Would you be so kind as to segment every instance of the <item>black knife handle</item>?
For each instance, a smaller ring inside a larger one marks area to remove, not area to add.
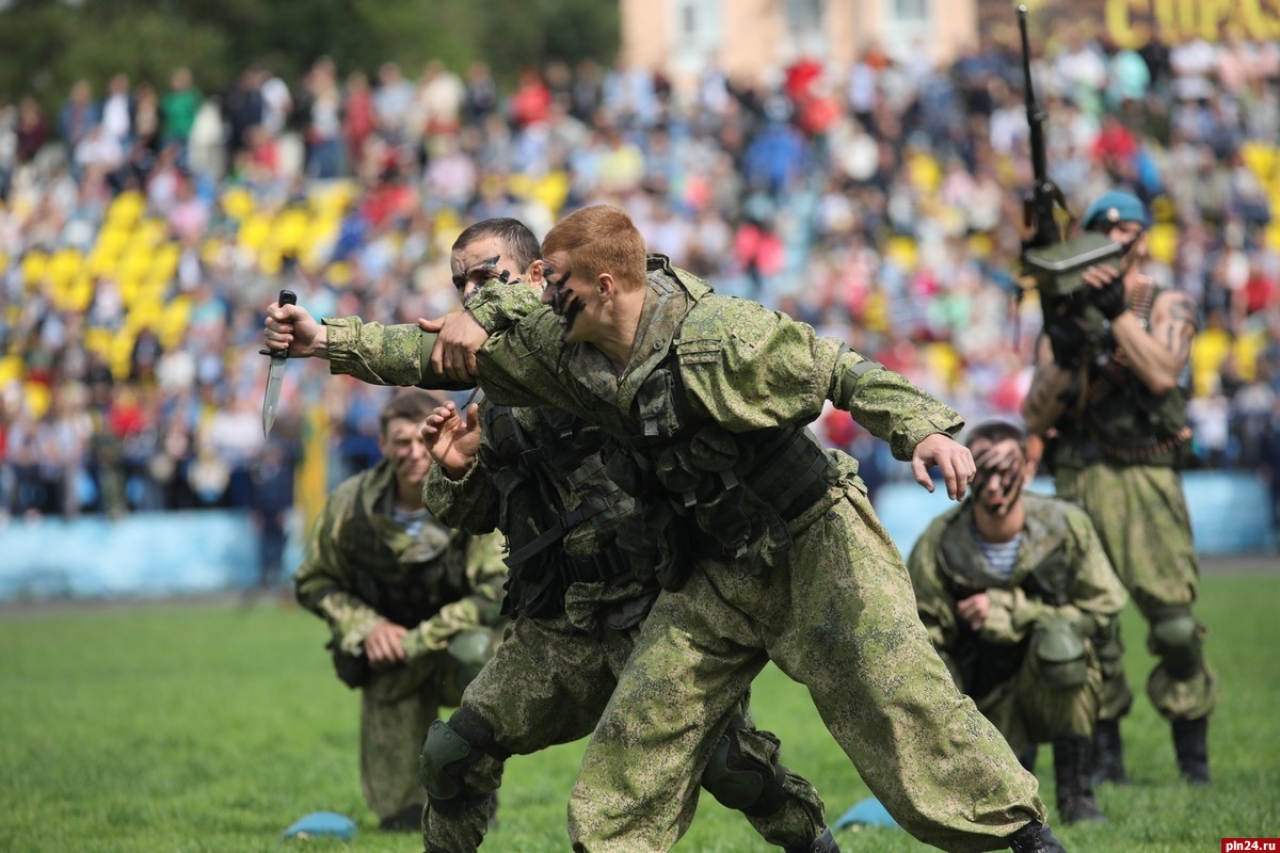
[[[290,305],[296,305],[297,298],[295,293],[286,289],[282,289],[279,293],[277,303],[279,306]],[[268,349],[261,349],[258,354],[266,355],[278,358],[288,358],[288,349],[277,351]]]

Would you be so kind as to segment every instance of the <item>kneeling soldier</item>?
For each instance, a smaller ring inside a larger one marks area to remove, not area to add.
[[[1128,596],[1107,559],[1088,516],[1072,503],[1023,492],[1036,468],[1027,458],[1025,432],[1010,423],[988,422],[973,428],[967,442],[978,469],[968,500],[934,520],[914,548],[908,561],[922,621],[957,683],[1008,740],[1016,753],[1033,757],[1036,743],[1053,742],[1059,814],[1064,823],[1105,819],[1093,797],[1091,740],[1098,715],[1102,676],[1096,650],[1110,641],[1112,623]]]

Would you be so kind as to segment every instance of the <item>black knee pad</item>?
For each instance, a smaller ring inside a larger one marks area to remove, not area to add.
[[[452,801],[461,801],[466,793],[463,775],[468,767],[483,756],[493,743],[493,727],[481,715],[467,708],[461,708],[452,715],[447,723],[441,720],[432,723],[422,745],[418,762],[419,777],[430,798],[433,808]]]
[[[1161,662],[1174,679],[1182,681],[1194,676],[1202,667],[1202,628],[1188,610],[1173,609],[1158,614],[1152,619],[1149,637],[1150,650],[1160,658]]]
[[[780,764],[767,765],[753,757],[743,753],[737,737],[737,731],[731,728],[719,741],[701,779],[701,786],[726,808],[742,811],[749,816],[762,817],[772,814],[782,807],[786,794],[783,784],[787,770]]]

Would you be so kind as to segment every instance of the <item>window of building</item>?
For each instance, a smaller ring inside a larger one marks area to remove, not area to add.
[[[786,14],[789,33],[799,35],[822,32],[825,16],[826,0],[786,0]]]
[[[891,19],[896,23],[908,24],[913,23],[927,23],[929,16],[929,0],[891,0]]]
[[[685,52],[698,53],[717,50],[721,46],[723,27],[721,12],[721,0],[672,0],[675,12],[671,17],[675,28],[674,39],[677,49]]]

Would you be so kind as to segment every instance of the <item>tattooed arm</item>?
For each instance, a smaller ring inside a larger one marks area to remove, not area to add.
[[[1020,408],[1030,433],[1043,434],[1054,426],[1067,407],[1062,398],[1071,384],[1071,374],[1056,365],[1048,338],[1042,334],[1037,342],[1036,364],[1029,391]]]
[[[1112,329],[1119,348],[1123,351],[1124,361],[1153,394],[1162,395],[1174,389],[1189,358],[1192,341],[1198,329],[1198,312],[1191,298],[1184,293],[1170,291],[1161,294],[1152,305],[1149,332],[1143,328],[1135,316],[1127,311],[1113,320]]]

